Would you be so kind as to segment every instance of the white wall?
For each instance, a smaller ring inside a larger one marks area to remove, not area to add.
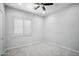
[[[2,51],[2,41],[3,43],[2,38],[2,12],[0,10],[0,55]]]
[[[79,52],[79,46],[78,48],[79,40],[79,5],[77,4],[73,4],[73,5],[68,7],[67,9],[67,7],[62,9],[58,11],[53,13],[45,18],[32,14],[31,14],[27,12],[23,12],[19,10],[10,8],[8,6],[6,9],[6,25],[7,23],[6,28],[6,39],[7,37],[6,44],[6,48],[9,48],[22,45],[29,44],[30,42],[34,42],[41,41],[43,38],[45,42],[46,41],[59,44],[60,45],[64,45],[62,46],[68,47],[72,49],[78,50]],[[14,36],[12,32],[13,32],[12,23],[14,17],[17,17],[28,18],[32,20],[33,28],[32,32],[32,36]]]
[[[0,5],[0,54],[3,53],[4,49],[3,45],[4,47],[4,41],[5,43],[4,39],[5,35],[4,30],[5,32],[4,26],[5,28],[4,23],[5,19],[5,15],[4,12],[5,14],[4,10],[4,6],[1,2]]]
[[[63,9],[57,12],[53,13],[47,17],[46,16],[45,23],[45,39],[49,42],[56,43],[60,45],[62,45],[66,47],[68,47],[72,49],[78,50],[79,52],[79,6],[77,3],[76,5],[74,4],[68,8]]]
[[[43,29],[42,31],[43,27],[43,19],[39,16],[32,14],[31,14],[27,12],[23,12],[20,10],[15,9],[8,7],[6,7],[6,36],[7,42],[6,40],[7,44],[6,42],[6,48],[10,48],[22,45],[27,45],[27,44],[39,41],[43,40],[42,39],[43,34],[42,36],[43,31],[42,33]],[[26,36],[17,36],[13,34],[13,23],[12,25],[14,17],[19,17],[27,19],[27,18],[32,20],[32,35],[30,36],[24,35]]]

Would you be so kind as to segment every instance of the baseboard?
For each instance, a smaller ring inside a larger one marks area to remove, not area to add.
[[[4,53],[0,53],[0,56],[5,56]]]
[[[12,47],[5,49],[5,52],[9,50],[22,47],[26,46],[30,46],[34,44],[38,44],[42,41],[39,41],[35,42],[30,42],[30,43],[18,46]]]
[[[46,41],[44,42],[50,45],[51,43],[51,45],[55,45],[61,48],[65,49],[69,51],[71,51],[79,54],[79,51],[71,48],[65,46],[54,42],[52,41]],[[52,42],[53,42],[53,43],[52,44]]]
[[[0,57],[2,54],[3,53],[0,53]]]
[[[4,51],[0,52],[0,56],[1,56],[5,53],[3,52]]]
[[[2,54],[0,55],[2,56],[8,56],[8,53],[4,53]]]
[[[70,51],[74,52],[79,54],[79,51],[76,50],[65,46],[54,42],[52,41],[45,41],[44,43],[51,45],[55,45],[59,47],[67,50]],[[5,51],[13,49],[22,47],[27,46],[27,47],[33,45],[41,43],[41,41],[36,41],[38,42],[31,42],[27,44],[18,46],[13,47],[5,49]],[[52,44],[52,42],[53,42],[53,43]]]

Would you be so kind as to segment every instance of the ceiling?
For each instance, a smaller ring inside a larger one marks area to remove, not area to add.
[[[46,6],[46,11],[45,11],[41,8],[36,9],[38,10],[34,10],[34,7],[39,6],[33,3],[7,3],[4,5],[11,7],[19,9],[25,11],[30,12],[34,14],[40,15],[41,16],[45,16],[57,11],[65,7],[69,7],[68,6],[72,4],[70,3],[54,3],[54,4],[50,6]]]

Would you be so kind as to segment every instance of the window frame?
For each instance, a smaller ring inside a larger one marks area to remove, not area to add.
[[[33,25],[32,27],[33,23],[32,25],[32,19],[21,17],[14,17],[13,20],[13,35],[16,36],[31,36],[32,34],[32,29]],[[14,33],[14,27],[15,29],[14,25],[15,19],[22,19],[23,21],[23,33]],[[24,20],[30,20],[31,24],[31,28],[30,26],[31,30],[31,33],[27,34],[28,33],[24,33]]]

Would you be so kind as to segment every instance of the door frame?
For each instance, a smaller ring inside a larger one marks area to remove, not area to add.
[[[1,31],[2,34],[0,40],[1,38],[2,44],[2,48],[0,49],[2,49],[0,53],[0,55],[4,54],[5,50],[4,49],[4,45],[5,33],[5,14],[0,8],[0,11],[2,15],[2,21],[1,19],[2,23],[2,29],[1,27],[2,31],[1,29],[2,33]]]

